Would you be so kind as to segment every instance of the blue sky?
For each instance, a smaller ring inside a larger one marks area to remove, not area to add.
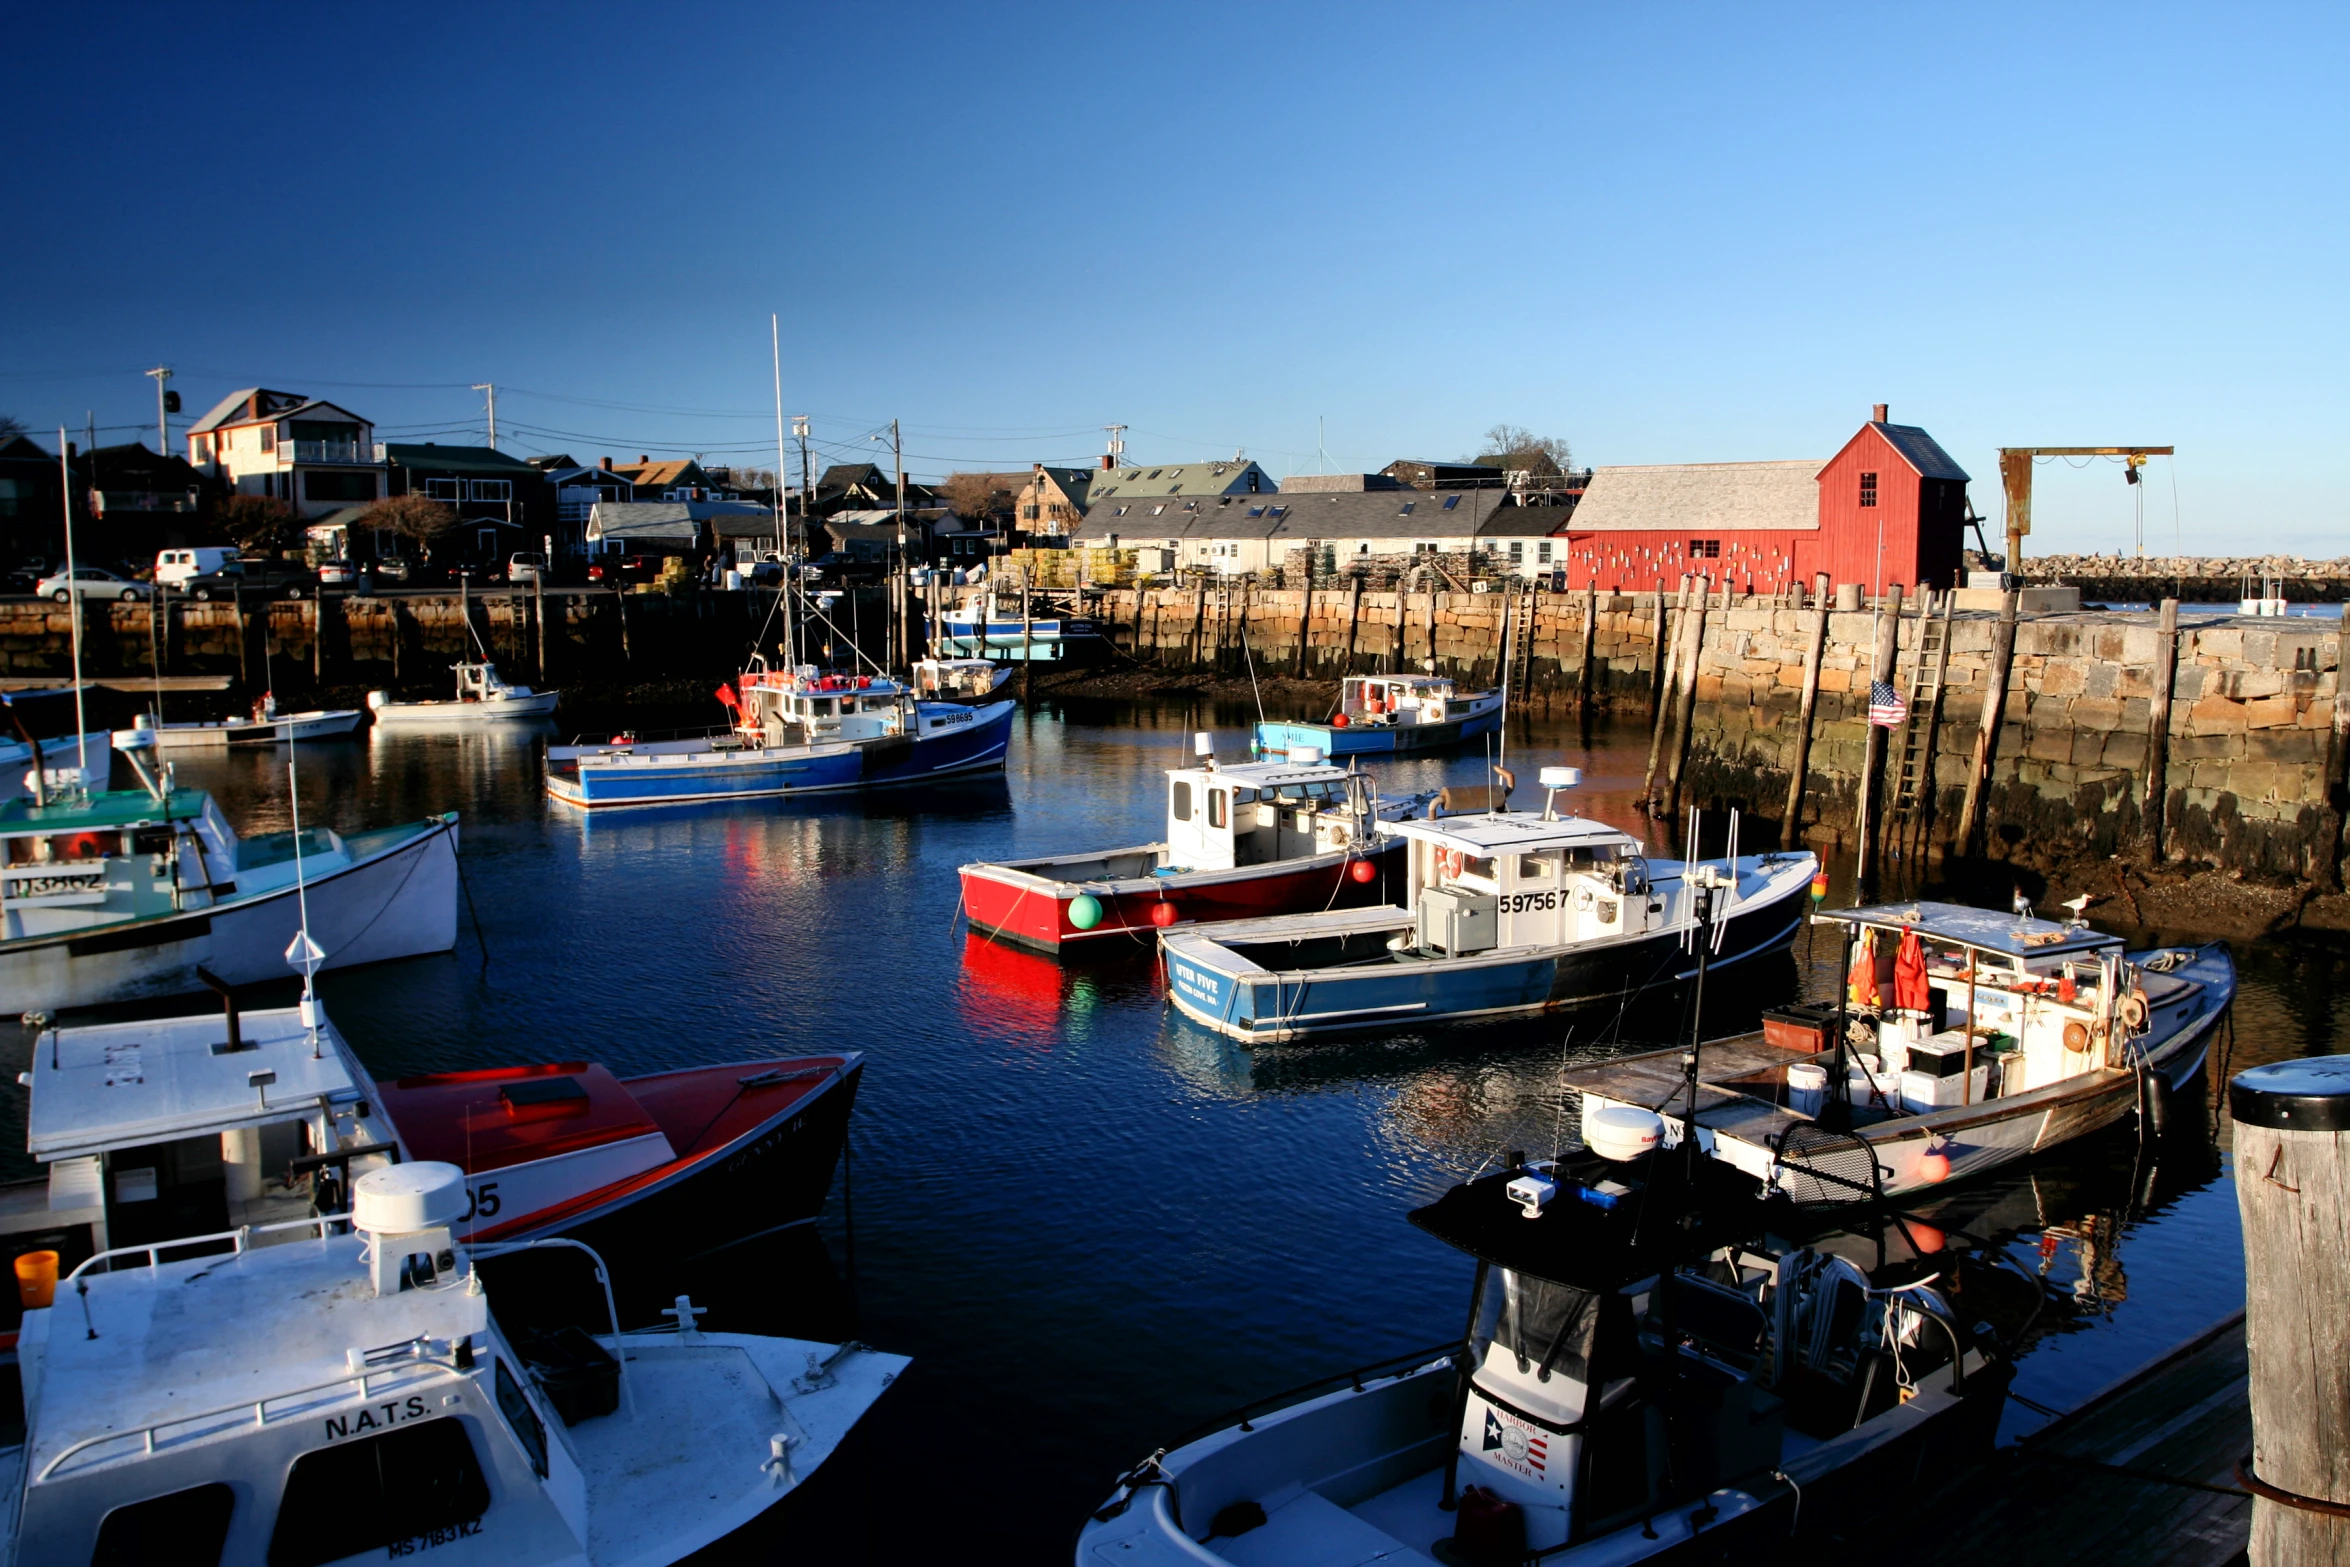
[[[2344,419],[2344,93],[2350,11],[2340,6],[968,6],[80,6],[14,13],[5,127],[13,221],[0,256],[0,412],[152,439],[152,363],[171,363],[191,414],[246,383],[332,395],[399,435],[455,441],[480,428],[478,381],[495,381],[509,449],[773,460],[768,312],[783,314],[784,398],[836,455],[879,451],[867,435],[900,416],[915,472],[1089,459],[1117,421],[1135,458],[1170,461],[1247,450],[1276,474],[1463,453],[1497,420],[1565,437],[1598,464],[1830,456],[1877,400],[1932,430],[1974,476],[1977,508],[1997,515],[1997,445],[2176,443],[2145,494],[2149,548],[2350,554],[2336,452]],[[2043,471],[2034,549],[2130,549],[2133,499],[2114,467]]]

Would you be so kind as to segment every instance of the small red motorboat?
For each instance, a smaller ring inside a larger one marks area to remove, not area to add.
[[[443,1160],[464,1169],[469,1199],[459,1238],[480,1243],[569,1235],[612,1259],[649,1245],[667,1260],[687,1258],[814,1219],[824,1204],[843,1143],[864,1059],[852,1052],[685,1069],[623,1080],[600,1065],[572,1062],[430,1074],[377,1083],[378,1099],[407,1159]]]
[[[1386,834],[1383,822],[1410,812],[1418,799],[1382,803],[1370,776],[1324,763],[1310,748],[1293,749],[1288,761],[1218,767],[1208,734],[1197,736],[1199,766],[1169,770],[1167,832],[1162,842],[1109,850],[961,866],[962,907],[975,931],[1049,953],[1122,943],[1149,949],[1159,929],[1181,924],[1387,903],[1403,890],[1403,842]]]

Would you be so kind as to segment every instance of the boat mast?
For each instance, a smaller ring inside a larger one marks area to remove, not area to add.
[[[72,481],[65,426],[58,429],[61,488],[71,632],[76,738],[82,787],[87,787],[87,746],[82,673],[82,637],[83,601],[75,566],[72,513]]]
[[[778,456],[774,493],[779,552],[782,562],[782,578],[779,589],[782,602],[784,663],[787,682],[795,677],[796,657],[792,609],[793,566],[785,492],[786,454],[783,407],[780,394],[780,352],[779,313],[771,313],[771,345],[773,357],[774,393]],[[803,514],[806,507],[806,494],[803,486]]]

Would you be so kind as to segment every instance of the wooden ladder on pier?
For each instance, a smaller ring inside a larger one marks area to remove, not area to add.
[[[1510,649],[1513,668],[1511,683],[1513,690],[1524,692],[1530,680],[1537,603],[1535,590],[1530,584],[1520,592],[1512,592],[1516,614],[1516,628]]]
[[[1947,671],[1948,612],[1941,616],[1922,614],[1906,712],[1897,740],[1893,798],[1887,817],[1896,821],[1913,817],[1932,790],[1933,757],[1939,701]]]

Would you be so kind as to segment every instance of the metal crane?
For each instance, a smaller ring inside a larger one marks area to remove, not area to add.
[[[2136,445],[2132,446],[2014,447],[1998,449],[2006,506],[2007,556],[2005,570],[2020,577],[2023,538],[2029,534],[2033,465],[2035,457],[2116,456],[2126,458],[2125,481],[2136,485],[2145,459],[2154,455],[2173,455],[2173,446]]]

